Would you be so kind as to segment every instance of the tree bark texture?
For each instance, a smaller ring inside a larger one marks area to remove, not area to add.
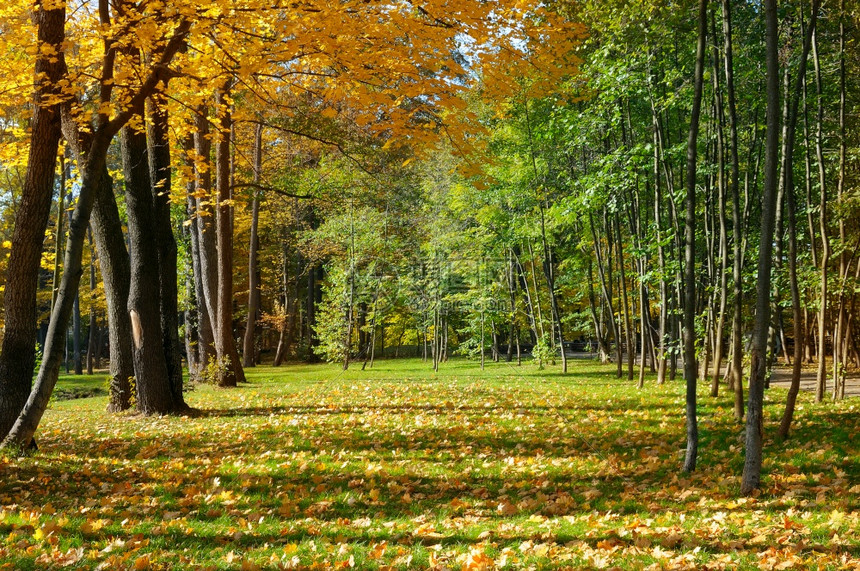
[[[65,4],[58,4],[56,9],[45,9],[39,0],[33,13],[39,42],[45,49],[35,63],[36,82],[34,111],[31,126],[30,149],[21,199],[16,216],[4,296],[4,333],[0,355],[0,438],[5,437],[15,422],[30,393],[36,353],[35,343],[37,327],[36,297],[42,246],[51,208],[61,128],[60,104],[51,100],[60,92],[57,82],[66,74],[65,58],[52,58],[50,54],[60,52],[65,36]]]

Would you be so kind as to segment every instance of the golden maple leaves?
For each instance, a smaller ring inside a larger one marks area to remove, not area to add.
[[[212,108],[212,94],[229,80],[234,87],[231,102],[238,123],[250,117],[317,113],[320,120],[347,124],[391,148],[406,144],[419,149],[443,138],[455,141],[455,147],[469,152],[470,134],[481,127],[461,98],[468,88],[480,83],[487,97],[503,98],[515,91],[520,77],[528,75],[536,89],[555,87],[561,78],[576,71],[577,60],[572,54],[583,33],[582,28],[535,0],[504,0],[497,2],[434,0],[419,2],[344,1],[260,2],[255,0],[157,1],[136,4],[122,0],[98,3],[80,0],[67,3],[66,41],[61,48],[69,71],[58,86],[58,96],[71,102],[71,113],[82,131],[88,131],[95,120],[108,120],[127,110],[133,96],[150,72],[160,50],[183,21],[191,23],[185,46],[171,63],[170,86],[166,88],[175,138],[194,129],[193,113]],[[2,166],[13,167],[24,156],[26,108],[32,93],[33,58],[54,46],[38,46],[29,14],[31,3],[17,0],[0,8],[0,114],[6,117],[18,116],[7,122],[0,145]],[[104,73],[107,54],[114,58],[109,76]],[[304,130],[320,128],[312,122]]]

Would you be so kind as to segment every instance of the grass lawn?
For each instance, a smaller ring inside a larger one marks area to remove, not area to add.
[[[731,418],[731,394],[711,400],[704,385],[700,394],[700,458],[697,472],[680,474],[684,445],[683,382],[657,387],[651,377],[644,391],[614,377],[614,369],[575,359],[567,376],[554,367],[541,371],[533,365],[490,364],[485,371],[462,359],[442,365],[438,374],[420,360],[378,361],[373,370],[342,372],[328,365],[249,369],[249,384],[231,390],[196,385],[186,398],[200,413],[193,417],[150,417],[105,414],[106,396],[54,401],[43,422],[36,456],[0,458],[0,569],[92,568],[107,569],[390,569],[711,568],[860,568],[860,401],[814,405],[809,394],[801,395],[793,439],[779,444],[773,437],[786,392],[774,388],[767,393],[764,493],[752,499],[737,496],[743,457],[741,429]],[[82,382],[63,376],[59,388]]]

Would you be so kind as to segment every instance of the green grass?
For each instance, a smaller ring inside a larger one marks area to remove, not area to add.
[[[108,387],[109,375],[107,371],[90,375],[77,375],[71,374],[61,376],[57,386],[52,396],[55,401],[64,400],[70,400],[74,399],[108,395],[109,391]]]
[[[105,396],[53,402],[38,435],[40,451],[30,458],[0,457],[0,569],[86,568],[123,569],[435,568],[439,569],[664,568],[853,568],[860,565],[858,424],[857,401],[817,406],[802,394],[793,436],[786,444],[772,439],[785,392],[769,390],[763,493],[752,500],[737,496],[743,459],[741,427],[732,420],[730,394],[714,400],[700,393],[700,468],[689,476],[680,472],[684,446],[683,386],[678,382],[636,390],[631,382],[614,379],[614,368],[576,360],[567,376],[554,367],[541,371],[532,365],[489,364],[485,371],[462,359],[443,364],[438,374],[420,360],[379,361],[372,370],[299,365],[248,370],[249,384],[232,390],[196,385],[186,398],[200,412],[191,417],[150,417],[105,414]],[[60,388],[105,382],[62,377]]]

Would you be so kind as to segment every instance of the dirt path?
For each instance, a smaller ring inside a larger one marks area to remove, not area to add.
[[[771,382],[772,386],[788,388],[791,381],[791,368],[779,367],[774,372]],[[854,373],[849,375],[846,381],[845,393],[846,397],[856,397],[860,396],[860,374]],[[801,372],[801,390],[814,391],[816,386],[816,371],[807,370]],[[832,378],[828,377],[825,398],[831,398],[833,387],[833,382]]]

